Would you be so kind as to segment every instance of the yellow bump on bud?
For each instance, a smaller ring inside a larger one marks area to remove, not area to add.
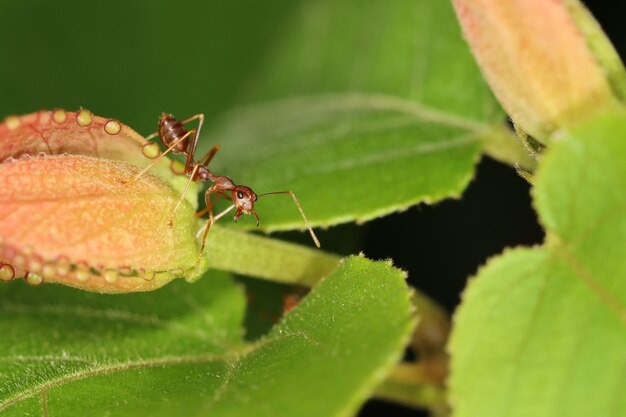
[[[111,135],[115,135],[118,134],[121,130],[121,125],[118,121],[114,120],[110,120],[105,124],[104,128],[105,132]]]
[[[42,276],[47,279],[54,278],[56,274],[56,268],[54,264],[45,264],[42,269]]]
[[[142,152],[144,156],[150,159],[153,159],[160,155],[160,151],[159,147],[156,143],[152,142],[146,144],[142,146]]]
[[[118,278],[118,272],[115,270],[107,270],[103,272],[103,277],[105,282],[112,284],[116,282]]]
[[[66,121],[67,116],[65,111],[63,110],[55,110],[52,117],[55,122],[59,124],[60,124]]]
[[[15,276],[15,271],[14,269],[11,265],[7,264],[0,264],[0,281],[7,282],[11,281]]]
[[[39,113],[39,123],[40,125],[44,125],[49,123],[52,117],[52,113],[49,111],[43,111]]]
[[[177,268],[170,271],[170,273],[174,276],[179,278],[183,278],[185,273],[185,270],[182,268]]]
[[[139,277],[146,281],[150,281],[154,280],[156,276],[156,272],[154,270],[148,271],[144,270],[146,269],[141,268],[138,272]]]
[[[44,278],[40,275],[32,272],[29,272],[25,278],[25,281],[29,284],[34,286],[38,286],[44,282]]]
[[[185,164],[180,161],[176,160],[172,160],[170,166],[172,172],[178,175],[183,175],[185,172]]]
[[[82,126],[83,127],[89,126],[92,122],[93,118],[91,112],[87,111],[89,110],[81,109],[76,118],[78,125]]]
[[[56,270],[56,275],[62,277],[66,276],[69,274],[71,267],[69,260],[65,259],[66,258],[62,258],[57,261],[55,266]]]
[[[122,266],[118,268],[119,274],[120,274],[124,276],[128,276],[132,275],[133,271],[131,267],[129,266]]]
[[[77,280],[81,282],[84,282],[88,280],[90,276],[90,271],[88,266],[83,264],[77,264],[74,273],[74,275]]]
[[[39,258],[35,257],[28,261],[28,268],[27,268],[29,272],[35,272],[37,273],[41,272],[41,271],[43,267],[43,263]]]
[[[13,261],[12,261],[16,266],[20,267],[24,267],[26,266],[27,258],[21,254],[17,254],[13,257]]]
[[[541,142],[546,143],[552,133],[558,129],[578,122],[592,116],[594,112],[612,105],[616,102],[605,73],[591,51],[583,34],[569,14],[565,0],[452,0],[465,36],[486,79],[499,101],[516,124]]]
[[[18,128],[21,124],[21,122],[19,118],[15,116],[7,116],[4,122],[9,130],[14,130]]]

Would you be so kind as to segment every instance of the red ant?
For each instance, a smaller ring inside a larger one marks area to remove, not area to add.
[[[209,181],[214,182],[205,193],[206,208],[196,213],[196,217],[200,217],[208,211],[209,219],[203,236],[200,257],[204,251],[206,239],[211,226],[216,221],[234,208],[238,208],[233,219],[235,223],[242,214],[253,214],[257,220],[257,227],[260,223],[259,217],[254,209],[254,205],[259,197],[275,194],[289,194],[293,199],[304,221],[315,244],[319,248],[320,244],[295,195],[292,191],[281,191],[269,192],[258,195],[249,187],[235,184],[231,178],[214,174],[208,169],[208,165],[220,148],[216,145],[198,161],[194,161],[195,152],[199,137],[204,121],[204,114],[198,114],[181,121],[170,115],[163,113],[159,121],[158,131],[149,135],[146,139],[151,139],[158,136],[167,148],[163,153],[148,166],[133,178],[133,182],[138,179],[170,152],[177,154],[183,154],[186,158],[184,172],[189,178],[182,195],[170,216],[168,224],[172,225],[174,215],[184,198],[192,181]],[[221,197],[232,202],[230,206],[216,216],[213,213],[213,206]],[[187,130],[183,125],[197,119],[199,120],[197,129]],[[211,195],[216,195],[215,199],[211,200]]]

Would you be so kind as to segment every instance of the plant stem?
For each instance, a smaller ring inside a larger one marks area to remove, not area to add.
[[[311,287],[322,278],[330,274],[340,261],[340,257],[315,248],[311,248],[229,228],[213,225],[208,237],[204,254],[208,259],[210,268],[215,268],[239,274],[287,284],[301,285]],[[205,220],[198,223],[204,226]]]
[[[434,415],[443,416],[448,414],[445,391],[442,387],[429,384],[426,378],[423,378],[423,368],[418,364],[405,364],[401,363],[393,370],[385,382],[378,387],[375,392],[375,397],[385,400],[396,402],[412,407],[429,409]]]
[[[489,130],[483,133],[483,152],[494,159],[512,166],[518,165],[527,171],[533,172],[537,162],[524,147],[513,131],[502,125],[500,126],[494,126]]]

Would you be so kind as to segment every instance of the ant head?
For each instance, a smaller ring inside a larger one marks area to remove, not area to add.
[[[249,187],[242,185],[236,185],[228,176],[216,176],[210,179],[215,182],[207,191],[207,205],[209,205],[209,196],[216,193],[219,197],[228,198],[227,192],[231,193],[230,198],[234,204],[218,215],[215,219],[216,220],[236,206],[237,211],[234,216],[234,222],[243,214],[252,214],[256,217],[257,225],[261,222],[254,208],[254,205],[258,198],[268,195],[283,194],[290,195],[302,217],[310,234],[319,249],[320,243],[307,219],[301,206],[295,195],[292,191],[278,191],[268,192],[258,195]]]
[[[232,190],[232,200],[236,207],[237,207],[237,211],[235,215],[235,220],[237,220],[243,213],[248,214],[254,214],[257,220],[258,225],[259,219],[254,209],[254,204],[258,198],[252,189],[246,186],[240,185],[236,185]]]

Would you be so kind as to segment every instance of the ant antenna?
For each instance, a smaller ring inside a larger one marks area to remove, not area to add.
[[[275,191],[273,192],[269,192],[258,195],[259,198],[267,195],[282,194],[290,194],[293,199],[302,217],[311,236],[317,248],[321,247],[320,243],[311,226],[298,200],[295,195],[292,191]]]

